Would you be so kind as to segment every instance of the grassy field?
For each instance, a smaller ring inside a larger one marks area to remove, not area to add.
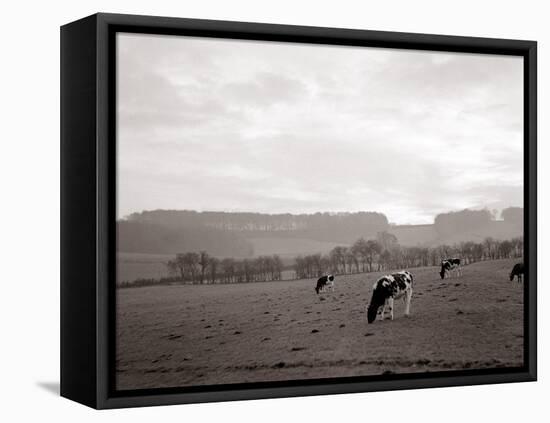
[[[131,253],[117,253],[117,282],[133,282],[139,279],[155,279],[157,280],[171,276],[168,271],[166,263],[175,258],[175,254],[171,255],[165,254]],[[295,271],[287,267],[291,266],[294,260],[285,256],[281,256],[283,264],[286,268],[282,272],[282,280],[295,279]]]
[[[496,260],[464,266],[462,278],[441,280],[435,267],[410,269],[415,277],[410,318],[403,317],[404,303],[396,300],[395,321],[377,321],[369,326],[366,321],[365,306],[370,299],[373,284],[379,273],[336,277],[336,291],[316,296],[313,280],[206,286],[164,286],[117,290],[117,388],[132,389],[367,375],[386,373],[403,373],[519,366],[523,364],[523,286],[507,279],[514,260]]]
[[[166,264],[169,260],[173,260],[176,255],[137,253],[123,253],[119,252],[117,255],[117,282],[130,281],[134,281],[141,278],[148,279],[158,279],[170,276]]]

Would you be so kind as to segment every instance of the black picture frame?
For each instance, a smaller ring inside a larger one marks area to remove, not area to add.
[[[528,41],[326,28],[99,13],[61,27],[61,395],[96,409],[344,393],[531,381],[537,378],[536,318],[537,196],[536,166],[537,108],[537,43]],[[522,56],[524,60],[524,223],[526,278],[529,282],[524,285],[524,367],[518,368],[456,371],[420,374],[391,375],[182,388],[169,388],[133,391],[116,391],[113,385],[115,297],[115,250],[115,160],[116,156],[115,135],[115,36],[117,32],[202,36],[220,38],[443,51],[481,53]]]

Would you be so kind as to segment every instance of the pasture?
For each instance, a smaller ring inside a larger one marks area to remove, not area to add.
[[[159,279],[171,276],[166,265],[167,262],[174,259],[175,254],[129,253],[117,252],[117,279],[118,283],[123,282],[133,282],[138,279]],[[287,280],[295,278],[295,271],[287,268],[282,271],[282,278]],[[284,266],[288,267],[295,261],[285,255],[281,256]],[[224,257],[218,257],[220,260]]]
[[[168,261],[174,259],[174,254],[170,255],[164,254],[132,253],[117,252],[117,282],[128,281],[133,281],[140,278],[149,279],[158,279],[168,277],[169,273],[166,264]]]
[[[284,281],[229,285],[161,286],[117,290],[117,339],[116,372],[118,389],[132,389],[284,380],[397,373],[426,372],[520,366],[523,362],[523,285],[509,281],[508,276],[516,260],[494,260],[464,266],[462,278],[441,280],[435,267],[409,269],[415,276],[410,318],[403,317],[404,303],[399,300],[395,302],[395,319],[367,324],[365,306],[369,302],[373,284],[381,273],[340,276],[336,278],[335,291],[317,296],[314,291],[315,280]]]

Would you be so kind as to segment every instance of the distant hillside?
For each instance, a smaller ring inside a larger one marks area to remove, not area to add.
[[[388,226],[387,217],[380,213],[370,212],[353,213],[280,214],[202,212],[182,210],[155,210],[132,214],[126,219],[118,222],[119,239],[118,252],[163,254],[205,250],[212,255],[220,257],[246,257],[276,254],[287,257],[306,253],[327,252],[337,244],[350,244],[360,237],[374,237],[378,232],[386,230]]]
[[[238,234],[201,226],[191,227],[193,226],[170,227],[165,225],[145,222],[127,221],[118,221],[117,225],[118,235],[118,251],[130,253],[171,254],[204,250],[215,256],[233,256],[246,257],[253,255],[253,247],[246,239]]]
[[[399,244],[406,246],[429,246],[433,244],[437,238],[437,232],[434,224],[428,224],[426,225],[392,225],[388,230],[388,232],[396,236],[398,240]]]
[[[338,245],[343,245],[343,243],[335,242],[321,241],[305,238],[275,237],[277,236],[265,237],[252,237],[246,239],[253,245],[254,256],[278,254],[281,258],[293,258],[298,255],[319,253],[324,254],[328,254],[332,249]]]
[[[294,214],[280,214],[205,212],[181,210],[158,210],[135,213],[118,222],[119,242],[118,251],[131,253],[172,254],[204,250],[217,257],[247,257],[276,254],[282,257],[292,257],[300,254],[327,253],[337,245],[350,245],[359,238],[374,239],[379,232],[387,231],[396,236],[399,243],[404,246],[425,246],[450,245],[466,241],[481,241],[489,236],[495,239],[509,239],[523,235],[523,208],[509,208],[502,211],[502,220],[494,220],[490,212],[486,210],[465,210],[441,214],[435,217],[433,225],[389,225],[385,215],[377,212]]]
[[[479,242],[489,237],[499,240],[515,238],[523,235],[523,208],[509,208],[502,211],[503,220],[493,220],[490,213],[486,210],[466,210],[441,214],[436,217],[434,224],[428,225],[390,225],[388,231],[396,236],[400,244],[406,246],[426,246],[449,245],[468,241]]]
[[[334,213],[295,214],[275,214],[232,212],[200,212],[185,210],[155,210],[131,214],[126,220],[130,222],[152,224],[170,228],[207,228],[225,233],[234,233],[249,238],[268,236],[274,236],[282,238],[304,238],[332,242],[353,242],[360,236],[366,237],[375,236],[377,232],[386,230],[388,226],[388,221],[385,214],[374,212]]]

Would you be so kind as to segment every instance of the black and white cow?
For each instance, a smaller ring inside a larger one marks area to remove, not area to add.
[[[445,278],[447,274],[452,278],[453,272],[457,277],[461,277],[461,260],[457,258],[451,258],[442,260],[440,273],[441,279]]]
[[[405,316],[408,316],[410,312],[410,305],[413,289],[413,275],[407,271],[400,272],[383,276],[376,281],[373,287],[373,292],[370,304],[366,307],[368,323],[373,323],[379,313],[382,321],[385,316],[386,307],[389,308],[391,320],[394,320],[394,299],[403,298],[405,305]]]
[[[516,275],[519,284],[522,280],[524,273],[524,263],[518,263],[516,264],[515,264],[510,275],[510,281],[514,281],[513,280]]]
[[[329,288],[333,291],[334,291],[334,277],[331,273],[331,275],[327,275],[323,276],[317,280],[317,284],[316,285],[315,290],[317,294],[324,291]]]

